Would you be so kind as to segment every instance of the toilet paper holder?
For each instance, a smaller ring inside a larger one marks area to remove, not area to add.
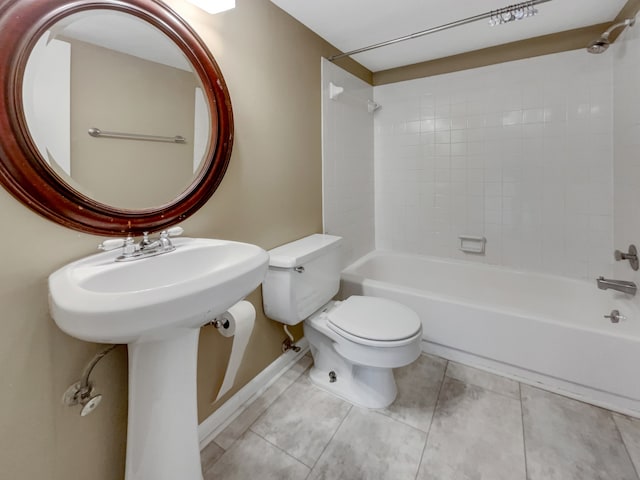
[[[213,402],[217,402],[223,396],[233,388],[238,371],[243,358],[251,336],[255,322],[256,312],[252,304],[246,300],[242,300],[231,307],[226,311],[212,320],[208,324],[213,325],[221,336],[226,337],[233,337],[233,341],[230,356],[227,365],[222,384]]]

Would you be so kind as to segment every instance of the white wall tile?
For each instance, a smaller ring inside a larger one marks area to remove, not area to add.
[[[597,120],[593,125],[596,131],[604,125],[608,116],[613,116],[614,171],[612,185],[607,182],[599,184],[603,172],[599,171],[594,161],[591,166],[591,181],[605,190],[609,188],[613,190],[615,216],[613,223],[613,236],[615,248],[626,252],[629,244],[640,244],[640,219],[638,215],[638,207],[640,203],[640,156],[638,148],[640,141],[640,94],[637,89],[640,84],[640,32],[633,28],[627,28],[610,49],[613,60],[613,105],[609,105],[608,100],[611,94],[604,89],[592,89],[590,99],[592,107],[597,105],[595,116]],[[607,237],[611,232],[607,230],[608,223],[601,215],[590,218],[591,231],[600,235],[594,240],[593,249],[601,249]],[[615,278],[640,283],[640,272],[633,272],[628,262],[615,262],[614,269]],[[594,203],[598,201],[599,196],[593,199]],[[637,296],[635,302],[640,303]]]
[[[323,145],[323,210],[324,232],[344,237],[343,262],[345,266],[374,248],[374,224],[375,220],[374,205],[374,133],[373,116],[367,112],[367,100],[374,98],[372,87],[327,60],[322,59]],[[415,145],[419,145],[420,133],[419,108],[412,108],[412,101],[404,100],[385,111],[386,122],[376,127],[380,141],[376,144],[381,156],[400,151],[407,160],[419,157]],[[333,101],[328,94],[330,81],[344,88],[344,93]],[[390,185],[380,184],[379,191],[385,191]],[[411,162],[405,162],[405,168],[411,167]]]
[[[383,86],[374,87],[375,100],[384,106],[375,116],[376,242],[378,249],[388,245],[391,237],[394,249],[490,263],[581,278],[611,273],[613,209],[613,99],[611,94],[613,83],[611,55],[595,56],[575,51]],[[465,256],[457,250],[457,236],[464,233],[487,236],[487,253],[485,257]],[[410,151],[411,162],[398,161],[408,152],[396,147],[384,148],[391,143],[406,141],[407,121],[412,134],[420,137],[421,149]],[[640,127],[640,116],[628,107],[624,113]],[[387,208],[392,199],[404,208],[401,216],[395,208]],[[406,126],[402,134],[391,127],[403,122]],[[640,78],[640,67],[626,66]],[[626,82],[630,89],[640,82],[636,80]],[[420,238],[412,236],[426,231],[431,233]],[[414,182],[420,168],[420,182]],[[639,138],[639,134],[629,136],[629,140]],[[627,166],[631,160],[619,160]]]

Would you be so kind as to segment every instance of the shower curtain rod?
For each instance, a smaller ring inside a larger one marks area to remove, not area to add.
[[[495,16],[502,12],[509,12],[521,7],[533,6],[551,1],[552,0],[532,0],[524,2],[470,17],[432,28],[394,39],[378,43],[336,55],[329,57],[328,60],[333,61],[342,58],[404,41],[421,37],[430,34],[435,33],[481,20],[490,18]]]

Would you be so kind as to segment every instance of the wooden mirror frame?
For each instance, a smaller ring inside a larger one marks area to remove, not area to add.
[[[204,205],[219,185],[227,168],[233,144],[233,118],[230,97],[220,70],[204,43],[184,20],[159,0],[0,0],[0,182],[14,197],[39,214],[63,226],[83,232],[102,235],[138,234],[162,230],[187,218]],[[58,21],[70,15],[93,9],[109,9],[133,15],[152,25],[169,37],[187,57],[201,81],[205,97],[212,116],[212,125],[217,127],[201,168],[191,185],[175,199],[161,206],[142,210],[132,210],[117,208],[98,202],[74,189],[60,178],[46,163],[39,152],[29,132],[23,110],[22,80],[28,58],[38,38]]]

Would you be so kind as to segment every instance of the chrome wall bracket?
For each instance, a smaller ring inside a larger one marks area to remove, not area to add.
[[[102,399],[102,394],[93,395],[94,388],[92,383],[90,382],[83,386],[80,380],[72,385],[68,387],[63,396],[63,404],[69,406],[82,405],[80,416],[85,416],[92,412],[100,403]]]

